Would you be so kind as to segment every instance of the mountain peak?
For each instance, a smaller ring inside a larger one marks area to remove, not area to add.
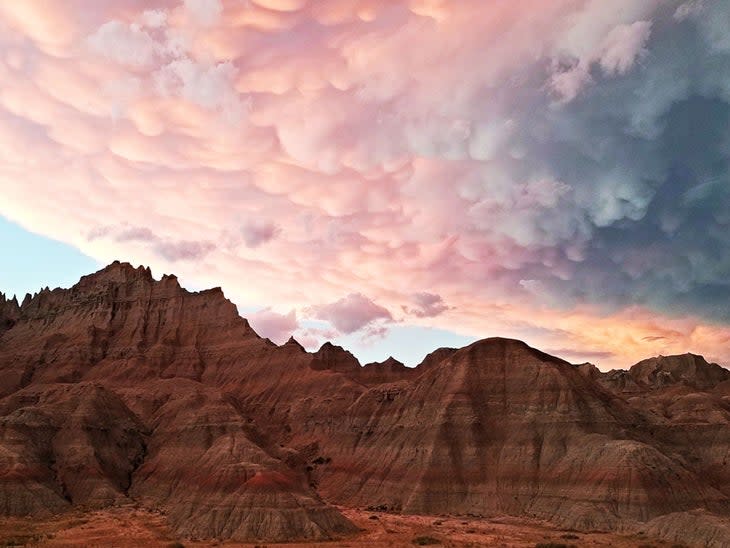
[[[440,347],[426,355],[420,364],[416,365],[418,370],[423,372],[429,370],[445,360],[446,359],[454,355],[458,350],[457,348],[445,347]]]
[[[122,262],[116,260],[94,273],[82,277],[75,287],[86,287],[97,284],[110,283],[124,283],[132,281],[137,281],[154,282],[150,267],[141,266],[135,267],[127,262]]]
[[[658,388],[662,386],[683,382],[699,389],[709,389],[722,382],[730,379],[730,370],[726,369],[715,363],[709,363],[703,356],[691,353],[677,355],[659,356],[642,360],[629,369],[629,373],[634,380],[641,385],[653,388]]]
[[[523,341],[516,339],[500,337],[489,337],[477,341],[459,350],[455,353],[455,357],[460,355],[485,356],[499,356],[510,355],[514,357],[529,356],[543,362],[569,365],[569,362],[555,356],[546,353],[532,347]]]
[[[305,348],[295,339],[293,335],[281,346],[285,346],[294,347],[298,349],[303,352],[306,352]]]
[[[352,353],[340,346],[335,345],[327,340],[313,355],[314,359],[312,363],[312,368],[317,370],[328,369],[345,373],[356,373],[360,368],[360,362]]]
[[[8,298],[8,296],[1,292],[0,293],[0,306],[5,305],[6,305],[14,307],[19,307],[18,301],[17,300],[17,296],[13,295],[13,297],[12,298]]]
[[[370,368],[375,367],[393,369],[405,369],[406,367],[403,363],[396,359],[392,356],[390,356],[382,362],[372,362],[364,365],[363,367]]]
[[[8,300],[5,295],[0,293],[0,332],[12,326],[18,318],[20,314],[20,308],[15,296],[11,299]]]

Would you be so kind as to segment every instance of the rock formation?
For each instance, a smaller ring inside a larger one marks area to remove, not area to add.
[[[0,514],[44,516],[78,506],[95,508],[132,500],[148,508],[161,510],[178,533],[187,537],[272,541],[339,538],[356,529],[332,504],[420,514],[514,515],[544,519],[570,529],[644,530],[672,541],[721,545],[730,541],[730,372],[695,355],[650,358],[625,371],[602,372],[590,364],[574,365],[511,339],[484,339],[462,349],[437,349],[414,369],[392,359],[363,366],[346,350],[328,343],[309,354],[293,338],[279,347],[257,335],[218,288],[195,293],[182,289],[174,275],[155,280],[149,270],[116,262],[67,289],[43,290],[19,303],[0,294]]]
[[[8,299],[6,298],[5,294],[0,292],[0,333],[13,326],[20,313],[20,308],[16,298]]]

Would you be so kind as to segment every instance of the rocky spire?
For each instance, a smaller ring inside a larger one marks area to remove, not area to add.
[[[283,346],[287,346],[294,347],[298,349],[303,352],[307,352],[304,348],[292,335],[286,342]]]
[[[17,299],[14,295],[12,299],[8,299],[4,293],[0,293],[0,333],[13,325],[20,316],[20,308],[18,304]]]

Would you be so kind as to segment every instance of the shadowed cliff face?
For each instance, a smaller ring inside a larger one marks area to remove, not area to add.
[[[394,360],[361,366],[350,352],[327,343],[317,353],[308,353],[293,339],[279,347],[257,336],[219,289],[193,293],[182,289],[173,275],[155,281],[148,270],[116,262],[67,290],[44,290],[21,303],[0,298],[0,512],[7,515],[50,514],[75,506],[102,507],[131,499],[161,511],[180,534],[191,537],[275,540],[336,538],[354,532],[354,526],[329,503],[413,513],[535,516],[569,528],[631,530],[641,527],[680,542],[724,542],[730,533],[723,525],[730,511],[730,372],[693,355],[651,358],[627,370],[602,373],[589,364],[576,366],[510,339],[486,339],[461,349],[438,349],[412,370]],[[676,522],[698,524],[677,529]]]
[[[20,313],[20,308],[16,298],[8,299],[4,294],[0,292],[0,334],[14,325]]]

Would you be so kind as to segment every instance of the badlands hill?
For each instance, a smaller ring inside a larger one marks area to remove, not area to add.
[[[437,349],[414,370],[392,359],[363,366],[347,351],[329,343],[309,354],[293,339],[279,347],[257,335],[219,288],[195,293],[182,289],[174,275],[155,280],[148,269],[116,262],[67,289],[44,290],[19,302],[0,296],[0,515],[46,517],[76,508],[96,509],[132,502],[161,512],[179,535],[192,538],[283,541],[343,538],[357,530],[336,506],[412,514],[490,516],[505,515],[544,520],[566,529],[632,531],[692,545],[730,545],[730,371],[694,355],[649,358],[626,370],[603,373],[590,364],[574,365],[511,339],[484,339],[462,349]]]

